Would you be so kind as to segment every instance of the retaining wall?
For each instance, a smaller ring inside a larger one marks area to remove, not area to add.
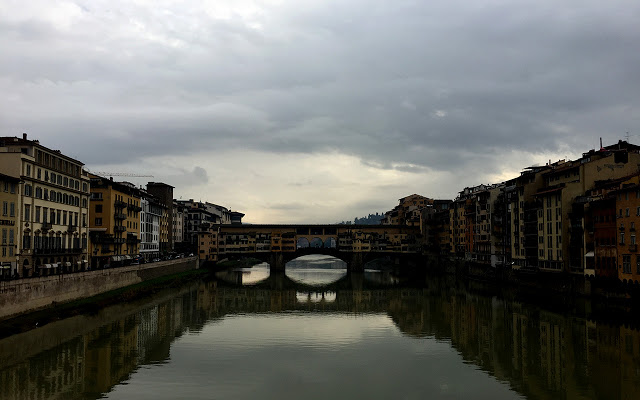
[[[5,281],[0,281],[0,320],[60,303],[81,299],[135,284],[162,276],[174,274],[198,268],[198,261],[196,257],[174,260],[123,267],[57,275],[53,276]]]

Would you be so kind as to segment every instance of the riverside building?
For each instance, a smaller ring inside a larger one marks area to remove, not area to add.
[[[91,182],[90,234],[91,242],[92,268],[99,268],[127,264],[139,253],[140,231],[141,191],[128,182],[114,182],[112,178],[110,179],[90,174]]]
[[[45,275],[56,272],[75,271],[85,267],[88,262],[88,234],[89,178],[87,172],[83,170],[83,163],[56,150],[40,145],[39,141],[27,139],[27,133],[20,137],[0,137],[0,173],[20,178],[22,183],[14,187],[18,197],[13,212],[15,228],[7,231],[7,241],[15,256],[15,270],[12,265],[13,272],[19,276]],[[8,216],[11,217],[12,211],[9,205]]]

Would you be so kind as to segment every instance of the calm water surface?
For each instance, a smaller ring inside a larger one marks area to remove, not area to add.
[[[388,399],[518,399],[640,399],[640,333],[635,329],[547,311],[538,307],[471,292],[453,281],[429,278],[416,288],[387,272],[367,271],[363,274],[347,274],[345,268],[331,260],[315,257],[288,265],[286,273],[271,273],[266,265],[220,273],[216,280],[195,283],[136,302],[109,307],[94,315],[77,316],[0,340],[0,399],[73,399],[77,398],[142,399],[352,399],[359,398]]]

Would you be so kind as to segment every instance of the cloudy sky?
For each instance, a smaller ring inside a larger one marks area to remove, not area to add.
[[[12,136],[27,132],[30,138],[82,160],[90,170],[148,174],[175,187],[175,198],[207,200],[245,213],[247,223],[333,222],[391,209],[400,197],[415,193],[437,198],[452,198],[465,186],[496,182],[515,176],[525,166],[570,157],[598,146],[599,136],[608,144],[623,138],[628,130],[632,142],[640,143],[640,5],[639,1],[545,0],[431,0],[255,0],[176,1],[162,0],[96,0],[78,1],[1,0],[0,5],[0,128],[3,135]],[[135,183],[144,183],[145,178],[130,178]]]

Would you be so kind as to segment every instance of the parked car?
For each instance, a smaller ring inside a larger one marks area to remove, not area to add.
[[[189,257],[193,257],[194,255],[195,254],[191,253],[190,252]]]
[[[161,261],[160,258],[155,258],[151,261],[153,262],[157,262]]]

